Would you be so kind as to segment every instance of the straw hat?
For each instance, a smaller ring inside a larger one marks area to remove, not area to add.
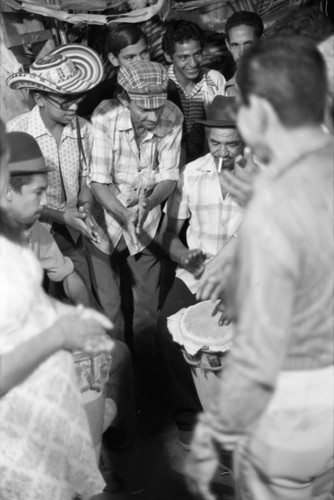
[[[66,95],[86,92],[96,86],[103,79],[103,65],[97,53],[89,48],[79,44],[66,44],[55,49],[48,53],[44,58],[38,59],[30,66],[29,73],[17,72],[10,75],[7,79],[7,83],[11,89],[24,89],[41,91]]]

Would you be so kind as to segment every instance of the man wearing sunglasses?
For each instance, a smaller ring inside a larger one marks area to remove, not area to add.
[[[97,237],[93,215],[93,196],[86,183],[92,148],[92,135],[90,123],[77,116],[78,105],[90,89],[94,87],[102,80],[103,74],[102,64],[97,54],[89,48],[76,44],[67,44],[52,51],[43,59],[38,59],[32,64],[28,73],[13,73],[6,81],[11,88],[28,90],[36,106],[29,112],[16,117],[8,123],[8,130],[26,132],[36,139],[42,151],[46,165],[53,170],[48,174],[47,205],[43,208],[41,220],[46,223],[63,254],[71,258],[76,270],[83,279],[90,291],[92,304],[97,305],[93,290],[94,279],[89,262],[90,258],[86,245],[87,240],[95,241]],[[116,324],[118,319],[113,316],[113,311],[104,311]]]

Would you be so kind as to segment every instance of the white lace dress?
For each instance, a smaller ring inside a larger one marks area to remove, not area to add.
[[[104,481],[98,469],[89,432],[88,424],[82,404],[72,356],[69,352],[60,351],[43,362],[23,383],[14,388],[0,399],[0,500],[71,500],[75,498],[87,499],[103,490]],[[42,272],[38,262],[30,251],[20,247],[0,236],[0,363],[2,354],[10,351],[24,341],[40,333],[55,321],[57,314],[51,301],[41,288]]]

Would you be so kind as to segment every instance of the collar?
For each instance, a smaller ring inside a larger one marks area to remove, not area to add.
[[[228,87],[232,86],[236,86],[236,80],[235,82],[236,73],[226,82],[225,86],[225,90]]]
[[[29,114],[28,124],[28,128],[27,132],[35,138],[40,137],[44,135],[48,135],[53,137],[50,131],[46,127],[41,117],[40,112],[39,106],[36,104]],[[62,137],[63,139],[67,136],[74,138],[78,137],[77,136],[76,123],[75,117],[71,122],[64,127]]]
[[[194,86],[192,92],[199,90],[204,82],[206,81],[207,72],[205,69],[201,68],[200,72],[199,79]],[[184,89],[177,79],[175,73],[174,65],[173,64],[169,66],[168,71],[168,76],[178,87],[184,91]]]

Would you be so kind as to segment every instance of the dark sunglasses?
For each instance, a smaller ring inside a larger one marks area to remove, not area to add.
[[[82,95],[75,97],[64,98],[64,100],[59,100],[51,95],[47,93],[44,97],[53,104],[59,109],[64,110],[69,110],[72,105],[74,104],[78,104],[84,99],[85,95]]]

